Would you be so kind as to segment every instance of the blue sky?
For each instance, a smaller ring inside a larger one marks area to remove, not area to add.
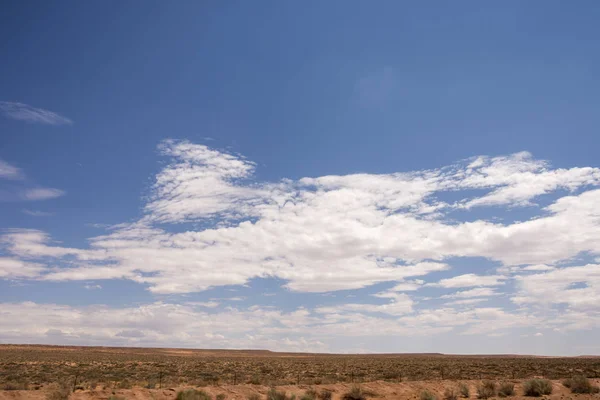
[[[273,349],[296,351],[599,354],[600,302],[600,199],[598,50],[600,7],[595,1],[465,2],[176,2],[40,2],[6,4],[0,20],[0,310],[7,315],[0,324],[0,342],[15,342]]]

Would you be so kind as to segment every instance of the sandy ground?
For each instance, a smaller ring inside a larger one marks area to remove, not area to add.
[[[426,389],[437,395],[438,399],[443,400],[443,393],[446,388],[456,388],[459,382],[447,380],[443,381],[415,381],[400,383],[392,383],[380,381],[360,384],[364,390],[374,394],[368,398],[408,400],[418,400],[421,392]],[[183,388],[153,390],[140,388],[111,390],[79,391],[72,394],[70,399],[77,400],[104,400],[113,395],[122,398],[144,400],[148,399],[157,400],[175,399],[177,392]],[[225,394],[227,399],[246,399],[252,394],[259,394],[264,399],[269,388],[265,386],[253,385],[224,385],[201,388],[213,396],[220,394]],[[305,385],[295,386],[278,386],[276,390],[285,391],[289,394],[295,394],[299,397],[308,389],[312,387],[319,391],[325,389],[332,390],[334,399],[340,399],[342,395],[350,389],[352,384],[340,384],[319,385],[309,386]],[[574,395],[558,381],[553,381],[553,393],[540,399],[549,400],[600,399],[600,395]],[[35,399],[44,400],[47,392],[42,389],[35,391],[0,391],[0,400],[15,399]],[[530,399],[522,396],[522,381],[509,381],[514,383],[517,395],[510,399]],[[471,399],[476,399],[476,387],[480,381],[463,381],[470,387]],[[599,384],[600,380],[594,380],[594,384]]]

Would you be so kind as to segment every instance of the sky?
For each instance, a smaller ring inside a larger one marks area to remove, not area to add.
[[[568,355],[600,354],[600,121],[600,24],[600,4],[596,1],[460,1],[255,1],[59,1],[51,1],[5,2],[0,19],[0,343],[26,343],[250,349],[346,353],[418,352]]]

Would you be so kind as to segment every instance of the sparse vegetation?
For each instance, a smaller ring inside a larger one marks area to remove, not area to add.
[[[215,399],[218,400],[226,400],[226,395],[222,393],[217,395],[216,395]]]
[[[504,382],[500,384],[498,391],[498,396],[501,397],[508,397],[513,396],[515,395],[514,384],[509,382]]]
[[[46,400],[67,400],[71,392],[69,385],[65,381],[60,383],[53,383],[49,385],[48,390],[46,396]]]
[[[286,392],[282,391],[278,391],[274,388],[272,388],[268,391],[267,396],[267,400],[293,400],[296,398],[295,395],[287,396]]]
[[[429,355],[394,356],[384,355],[318,355],[310,359],[294,357],[282,354],[241,351],[219,351],[191,350],[180,352],[169,349],[155,349],[151,351],[129,348],[109,349],[16,345],[0,345],[0,391],[6,384],[11,385],[20,382],[27,382],[30,388],[45,387],[52,382],[69,379],[72,388],[78,385],[91,389],[91,382],[100,382],[100,386],[118,389],[129,385],[148,388],[191,387],[220,383],[228,385],[250,383],[258,384],[287,385],[298,382],[302,384],[331,384],[341,382],[353,382],[360,383],[380,380],[401,381],[418,381],[439,379],[443,370],[444,380],[471,381],[486,377],[499,382],[521,377],[538,375],[542,371],[551,379],[563,379],[571,376],[574,371],[597,371],[600,358],[574,358],[482,357]],[[472,392],[476,385],[468,382]]]
[[[365,393],[363,391],[359,386],[353,386],[351,390],[343,395],[341,400],[364,400],[367,398]]]
[[[324,389],[319,393],[319,397],[318,395],[319,400],[331,400],[332,398],[332,391],[325,389]]]
[[[588,378],[582,375],[577,375],[564,381],[563,385],[571,390],[572,393],[579,394],[586,394],[599,393],[600,389],[598,386],[592,385]]]
[[[318,398],[318,392],[313,388],[311,388],[307,390],[301,398],[301,400],[317,400]]]
[[[470,392],[469,388],[466,384],[461,382],[459,385],[459,390],[461,397],[465,398],[469,398],[470,396]]]
[[[485,379],[477,388],[478,399],[487,399],[496,396],[496,384],[494,381],[486,380]]]
[[[177,393],[177,395],[176,400],[211,400],[211,396],[209,394],[202,390],[192,389],[186,389],[188,390],[181,391]]]
[[[444,392],[444,400],[457,400],[458,398],[458,393],[456,389],[452,388],[447,388]]]
[[[3,386],[3,390],[9,391],[16,390],[27,390],[28,386],[26,382],[18,381],[7,381],[9,382],[5,382]]]
[[[524,396],[538,397],[544,395],[548,395],[552,393],[552,383],[545,379],[532,379],[525,382],[523,386]]]
[[[420,400],[437,400],[437,398],[434,394],[427,390],[425,390],[421,392],[420,396]]]

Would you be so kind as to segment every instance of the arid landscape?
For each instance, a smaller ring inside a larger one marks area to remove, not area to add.
[[[339,355],[335,354],[284,353],[246,350],[208,350],[8,345],[0,345],[0,399],[46,399],[49,393],[61,385],[68,390],[70,399],[164,399],[175,398],[180,391],[193,388],[219,399],[246,399],[257,395],[261,398],[274,399],[272,389],[302,398],[313,392],[318,399],[322,392],[329,392],[334,399],[341,398],[353,388],[360,388],[366,398],[412,399],[433,400],[424,398],[424,393],[441,400],[459,391],[459,384],[468,387],[468,397],[479,398],[478,389],[482,382],[506,383],[514,384],[514,394],[506,397],[522,397],[524,383],[533,377],[551,380],[552,392],[547,398],[564,399],[597,394],[573,394],[564,384],[565,379],[575,376],[585,376],[596,386],[600,377],[600,357],[571,357],[567,358],[500,355],[471,355],[467,356],[432,354]]]

